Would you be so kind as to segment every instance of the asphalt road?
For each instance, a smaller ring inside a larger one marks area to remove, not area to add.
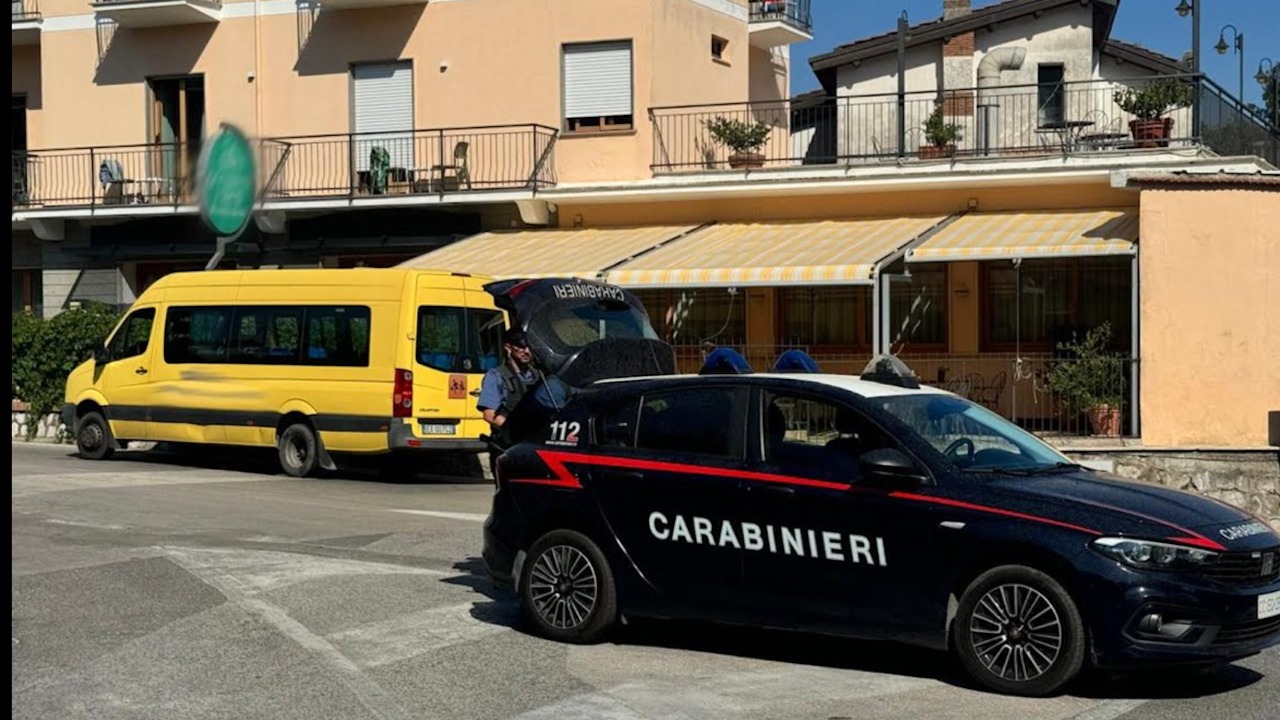
[[[992,718],[1177,720],[1275,718],[1280,706],[1280,648],[1209,675],[1154,674],[1087,679],[1061,697],[1030,701],[973,690],[945,656],[919,650],[785,633],[674,623],[636,624],[600,646],[566,646],[538,639],[520,630],[514,600],[491,593],[480,562],[481,527],[492,488],[480,477],[383,482],[374,473],[348,472],[337,477],[302,481],[275,475],[271,457],[224,449],[199,458],[161,453],[122,453],[109,463],[79,460],[67,446],[13,444],[12,488],[12,717],[17,718],[277,718],[670,720],[793,718],[819,720],[895,718]]]

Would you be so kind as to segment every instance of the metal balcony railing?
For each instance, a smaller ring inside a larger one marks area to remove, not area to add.
[[[192,202],[194,170],[200,149],[198,144],[169,143],[22,151],[13,151],[13,204],[15,208],[184,204]]]
[[[12,22],[21,22],[41,19],[41,13],[39,7],[38,0],[11,0],[12,8]]]
[[[1118,81],[1104,81],[905,92],[900,105],[897,93],[832,96],[803,96],[789,100],[654,108],[650,110],[655,136],[652,168],[657,174],[736,168],[780,168],[797,166],[896,163],[904,161],[1113,153],[1155,148],[1206,147],[1220,154],[1256,154],[1275,163],[1280,134],[1213,83],[1186,75]],[[1186,102],[1161,116],[1159,138],[1149,138],[1117,99],[1117,92],[1142,89],[1154,82],[1174,83]],[[1194,134],[1190,103],[1198,92],[1202,110],[1201,135]],[[747,142],[755,132],[758,145]]]
[[[201,6],[213,10],[221,10],[223,5],[222,0],[184,0],[187,4]],[[136,3],[145,6],[147,0],[106,0],[93,0],[92,5],[106,6],[123,3]],[[153,0],[158,4],[163,0]]]
[[[812,30],[810,0],[751,0],[749,10],[749,22],[762,22],[779,21],[808,33]]]
[[[270,138],[270,142],[288,150],[267,196],[273,198],[303,198],[451,193],[490,190],[542,189],[556,185],[554,151],[558,130],[537,124],[417,130],[394,133],[372,133]]]

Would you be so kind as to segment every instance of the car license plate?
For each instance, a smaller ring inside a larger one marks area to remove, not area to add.
[[[421,428],[423,435],[452,435],[456,434],[456,425],[452,424],[422,424]]]
[[[1264,594],[1258,597],[1258,619],[1260,620],[1280,615],[1280,591]]]

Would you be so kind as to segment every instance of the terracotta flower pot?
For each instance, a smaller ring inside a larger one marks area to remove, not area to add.
[[[1097,436],[1112,437],[1117,437],[1121,435],[1122,422],[1123,418],[1121,406],[1100,405],[1089,410],[1088,415],[1093,434]]]
[[[921,160],[934,159],[953,158],[956,154],[956,146],[952,144],[940,146],[932,145],[922,145],[919,149],[919,156]]]
[[[765,162],[765,156],[760,153],[734,153],[728,156],[728,163],[731,169],[753,169],[763,167]]]
[[[1144,148],[1167,147],[1174,120],[1170,118],[1155,118],[1153,119],[1137,119],[1130,121],[1129,125],[1137,147]]]

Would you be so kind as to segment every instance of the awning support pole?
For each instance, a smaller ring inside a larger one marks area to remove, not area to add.
[[[1131,341],[1130,384],[1131,430],[1135,437],[1141,437],[1140,387],[1140,308],[1140,276],[1139,267],[1140,257],[1138,248],[1135,244],[1133,259],[1131,265]]]

